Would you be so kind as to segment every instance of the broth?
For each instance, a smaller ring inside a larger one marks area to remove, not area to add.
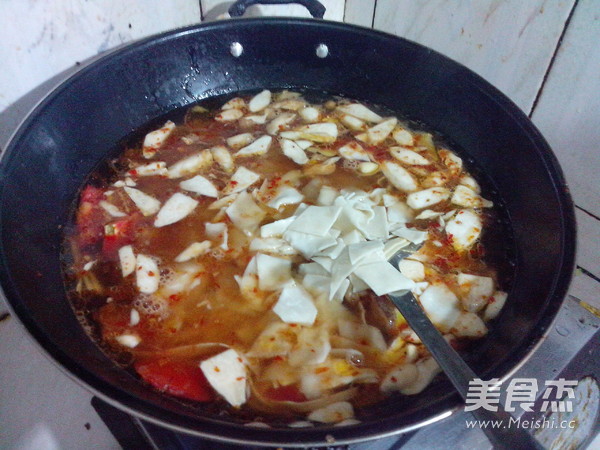
[[[486,262],[482,235],[496,224],[491,202],[481,197],[479,184],[466,170],[461,159],[426,132],[411,129],[408,124],[352,101],[336,98],[314,105],[297,93],[264,91],[252,97],[234,98],[218,109],[191,108],[179,126],[169,121],[111,161],[112,170],[95,172],[81,192],[72,233],[67,236],[69,265],[66,275],[75,311],[90,324],[90,334],[115,360],[131,368],[153,388],[186,401],[208,403],[241,415],[330,423],[354,421],[356,410],[396,393],[412,396],[425,388],[440,369],[384,294],[401,289],[413,291],[438,329],[454,346],[486,335],[486,322],[497,316],[507,296],[500,288],[496,269]],[[395,268],[387,262],[386,248],[421,242],[422,248]]]

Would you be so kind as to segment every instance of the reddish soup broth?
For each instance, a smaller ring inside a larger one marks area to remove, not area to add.
[[[277,416],[279,420],[321,423],[353,423],[361,408],[395,393],[413,395],[423,391],[440,369],[401,316],[384,296],[391,291],[412,290],[438,329],[453,344],[483,337],[507,298],[499,285],[496,272],[484,259],[485,250],[481,237],[492,225],[492,203],[481,196],[479,183],[467,172],[461,159],[426,132],[415,130],[393,116],[384,116],[357,102],[336,98],[314,105],[297,93],[264,91],[254,96],[235,98],[216,109],[191,108],[180,125],[169,121],[110,163],[113,173],[94,173],[80,195],[73,232],[67,237],[70,266],[66,274],[74,307],[100,345],[118,362],[132,368],[142,381],[166,394],[193,404],[206,403],[249,417]],[[411,242],[422,243],[421,249],[396,267],[388,263],[389,252]]]

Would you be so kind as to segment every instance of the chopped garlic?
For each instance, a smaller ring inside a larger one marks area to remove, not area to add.
[[[125,186],[123,188],[128,195],[140,210],[144,216],[149,216],[154,214],[159,211],[161,205],[159,201],[153,197],[137,189]]]
[[[171,121],[167,121],[161,128],[151,132],[146,135],[144,140],[142,152],[144,157],[148,159],[152,158],[168,138],[175,127],[175,124]]]
[[[271,102],[271,98],[272,96],[270,90],[264,90],[253,97],[250,101],[248,105],[249,110],[254,113],[262,110],[268,106]]]

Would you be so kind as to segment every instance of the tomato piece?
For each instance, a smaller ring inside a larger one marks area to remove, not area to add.
[[[287,385],[289,386],[271,387],[265,392],[265,396],[275,401],[305,402],[307,399],[305,395],[299,390],[297,386],[293,385]]]
[[[87,185],[81,194],[81,201],[77,212],[76,219],[78,234],[78,238],[80,245],[84,247],[94,245],[102,239],[103,233],[104,211],[99,207],[99,203],[102,199],[105,193],[100,189]]]
[[[160,359],[153,361],[134,364],[135,369],[140,376],[147,382],[154,387],[159,390],[175,396],[197,401],[205,402],[214,400],[215,395],[199,366],[184,362],[165,359]]]

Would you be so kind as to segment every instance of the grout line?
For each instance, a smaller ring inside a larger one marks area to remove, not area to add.
[[[377,0],[374,0],[373,13],[372,21],[371,26],[371,28],[375,29],[375,21],[377,6]]]
[[[600,220],[600,217],[599,217],[583,208],[577,205],[575,205],[575,208],[578,209],[591,217],[597,220]]]
[[[600,278],[594,274],[590,272],[584,268],[578,265],[577,264],[577,269],[581,271],[584,274],[598,282],[600,282]]]
[[[204,20],[204,16],[202,4],[202,0],[197,0],[199,4],[200,16],[200,22],[202,22]]]
[[[579,0],[575,0],[567,18],[564,24],[563,29],[560,35],[554,51],[539,88],[530,110],[528,117],[531,118],[540,99],[550,73],[552,69],[566,32],[569,26],[575,10],[578,5]]]

